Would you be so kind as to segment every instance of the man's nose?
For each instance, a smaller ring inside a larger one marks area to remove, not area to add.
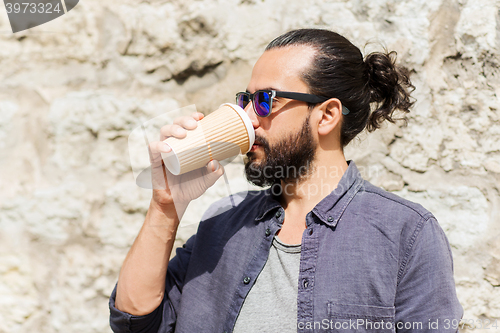
[[[255,129],[256,129],[260,126],[260,122],[259,118],[256,114],[253,108],[253,104],[252,103],[248,103],[244,110],[246,112],[250,119],[254,128]]]

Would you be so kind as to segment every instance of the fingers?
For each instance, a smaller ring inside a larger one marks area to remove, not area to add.
[[[160,141],[162,141],[166,139],[166,138],[173,137],[181,139],[185,137],[187,134],[186,128],[178,124],[174,124],[170,125],[167,125],[163,126],[160,130]],[[187,129],[193,129],[195,128],[190,128],[189,124]],[[191,120],[193,120],[194,121],[195,120],[191,118]]]
[[[196,112],[192,114],[191,117],[192,117],[198,121],[202,120],[204,118],[204,114],[199,112]]]
[[[151,142],[149,145],[150,152],[155,155],[157,155],[161,153],[167,153],[171,151],[171,147],[167,144],[161,141],[154,141],[156,142]]]
[[[194,130],[198,126],[197,121],[201,120],[205,116],[201,113],[197,112],[190,116],[186,116],[178,118],[174,120],[174,124],[168,125],[163,126],[160,130],[160,140],[162,141],[169,137],[175,137],[180,139],[184,138],[187,134],[187,130]]]
[[[224,169],[218,161],[214,160],[210,162],[206,165],[207,173],[204,177],[204,179],[205,187],[208,188],[214,184],[224,173]]]
[[[162,158],[161,153],[167,153],[171,151],[171,147],[167,144],[161,141],[156,141],[158,142],[151,142],[149,145],[149,149],[150,159],[152,167],[156,167],[161,166],[162,162]]]

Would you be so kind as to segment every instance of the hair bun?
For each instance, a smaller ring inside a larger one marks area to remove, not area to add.
[[[377,52],[371,53],[367,56],[364,61],[366,69],[370,94],[370,102],[377,104],[375,109],[370,116],[367,127],[370,132],[380,127],[381,124],[385,119],[393,123],[399,118],[392,117],[396,109],[407,113],[414,102],[411,99],[408,90],[414,91],[414,87],[411,83],[408,70],[401,66],[396,65],[396,51],[387,53]]]

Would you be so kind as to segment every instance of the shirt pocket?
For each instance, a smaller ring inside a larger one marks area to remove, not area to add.
[[[326,332],[337,332],[348,333],[352,332],[389,333],[395,332],[395,307],[388,307],[352,304],[344,304],[329,302],[328,304],[329,328]]]

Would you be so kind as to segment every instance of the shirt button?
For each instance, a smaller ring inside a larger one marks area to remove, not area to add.
[[[271,229],[269,228],[267,228],[265,232],[266,237],[267,236],[270,236],[271,232]]]
[[[313,233],[313,229],[310,229],[309,231],[309,235],[312,235]]]
[[[309,283],[308,279],[304,279],[303,282],[303,286],[305,289],[308,288]]]
[[[247,277],[244,278],[243,281],[244,284],[249,284],[251,280],[251,278],[247,276]]]
[[[275,216],[277,217],[275,218],[280,218],[281,214],[282,215],[281,211],[278,211]]]
[[[328,216],[327,220],[329,221],[327,222],[333,222],[333,220],[334,220],[332,216]]]

